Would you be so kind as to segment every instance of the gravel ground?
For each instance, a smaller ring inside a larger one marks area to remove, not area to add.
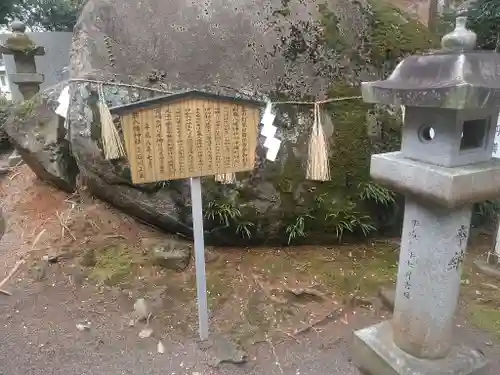
[[[3,328],[0,337],[0,375],[93,374],[98,375],[139,374],[262,374],[335,374],[358,375],[356,368],[351,364],[348,345],[351,327],[342,323],[332,324],[323,328],[324,332],[312,332],[302,336],[296,341],[291,338],[276,345],[265,342],[255,346],[249,350],[249,361],[244,365],[223,364],[218,367],[211,367],[211,350],[200,350],[195,338],[180,337],[161,328],[152,319],[153,337],[142,339],[137,336],[141,326],[128,327],[128,314],[132,309],[133,301],[119,292],[108,291],[97,295],[92,288],[75,287],[65,279],[40,282],[26,281],[30,276],[21,274],[11,289],[12,297],[0,297],[0,324]],[[89,330],[79,331],[75,324],[91,322]],[[165,347],[164,355],[157,352],[158,339]]]
[[[332,322],[300,336],[295,340],[291,338],[275,344],[264,342],[248,349],[249,361],[243,365],[225,364],[213,368],[211,349],[204,350],[199,347],[194,337],[183,337],[160,326],[158,321],[152,320],[153,336],[142,339],[137,334],[142,329],[141,325],[130,327],[128,323],[134,301],[122,292],[112,290],[101,292],[90,286],[79,287],[71,284],[67,277],[56,270],[47,280],[38,282],[30,280],[30,273],[22,272],[11,282],[12,297],[0,296],[0,324],[2,331],[0,338],[0,375],[50,375],[84,374],[88,375],[149,374],[214,374],[249,375],[260,374],[279,375],[318,374],[361,375],[351,362],[350,344],[353,330],[381,319],[365,309],[350,317],[348,324],[341,322]],[[480,349],[493,361],[489,367],[478,375],[497,375],[500,368],[500,351],[494,339],[476,330],[462,326],[457,328],[457,339]],[[90,322],[90,329],[81,331],[76,328],[76,324]],[[157,353],[157,344],[160,339],[165,349],[163,354]]]

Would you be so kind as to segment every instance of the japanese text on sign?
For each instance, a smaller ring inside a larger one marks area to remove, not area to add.
[[[259,116],[259,107],[213,99],[187,99],[138,109],[134,112],[121,115],[127,152],[131,169],[133,183],[144,183],[253,170],[254,166],[258,132]]]

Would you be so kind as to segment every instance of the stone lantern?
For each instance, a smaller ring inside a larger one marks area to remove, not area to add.
[[[425,55],[408,57],[401,62],[387,80],[362,83],[362,91],[364,102],[406,106],[401,151],[371,156],[371,176],[375,181],[405,195],[406,199],[393,319],[355,332],[354,354],[358,365],[365,373],[376,375],[404,374],[408,375],[469,374],[486,365],[486,359],[479,351],[460,345],[453,345],[452,335],[461,279],[461,273],[467,245],[473,203],[500,197],[500,160],[492,158],[496,122],[500,106],[500,53],[474,51],[476,35],[465,28],[466,17],[458,17],[456,30],[443,38],[441,51]]]
[[[22,94],[24,99],[29,100],[40,91],[40,85],[44,80],[43,74],[37,73],[36,68],[35,56],[43,56],[45,52],[44,48],[40,46],[36,46],[32,40],[25,34],[26,26],[20,21],[14,21],[10,24],[13,34],[7,40],[4,46],[0,45],[0,54],[9,55],[13,55],[16,68],[16,73],[9,73],[9,79],[14,83],[18,85],[19,90]]]

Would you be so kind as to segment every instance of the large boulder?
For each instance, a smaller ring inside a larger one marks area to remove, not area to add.
[[[250,96],[257,99],[304,99],[359,95],[359,81],[388,72],[402,55],[429,48],[433,40],[424,28],[389,6],[349,0],[269,0],[209,0],[201,2],[151,0],[135,1],[89,0],[75,28],[71,57],[72,84],[69,122],[72,151],[84,180],[93,194],[137,217],[170,232],[192,236],[189,187],[186,180],[162,182],[137,186],[132,185],[127,160],[105,161],[101,150],[99,113],[96,107],[98,86],[95,81],[119,82],[143,87],[130,87],[108,84],[104,86],[105,97],[111,107],[161,95],[152,89],[167,91],[198,89],[215,93]],[[307,141],[312,121],[312,106],[279,105],[276,122],[283,145],[276,163],[266,161],[260,144],[255,171],[248,173],[238,173],[236,184],[220,185],[212,177],[202,178],[207,241],[221,243],[290,241],[305,238],[309,241],[339,239],[345,232],[366,233],[380,227],[388,218],[380,214],[393,200],[389,192],[370,183],[369,174],[369,157],[373,150],[381,151],[397,147],[397,119],[385,109],[374,109],[357,100],[334,103],[326,107],[325,130],[329,139],[332,182],[318,183],[305,180]],[[367,118],[372,131],[367,133]]]

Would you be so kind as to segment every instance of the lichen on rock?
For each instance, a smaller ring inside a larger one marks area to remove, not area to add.
[[[29,54],[36,50],[37,47],[31,39],[25,34],[18,34],[8,38],[5,43],[4,47],[15,53]]]

